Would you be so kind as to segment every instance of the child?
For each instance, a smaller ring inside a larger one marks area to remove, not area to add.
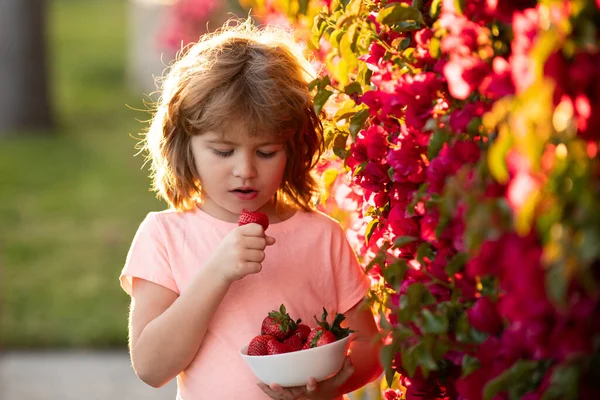
[[[371,312],[358,306],[370,286],[338,223],[313,208],[319,185],[310,173],[323,150],[322,126],[313,110],[312,99],[307,88],[311,67],[286,35],[271,28],[261,30],[245,22],[204,37],[173,65],[164,83],[162,95],[144,143],[150,158],[154,189],[172,206],[168,211],[149,213],[137,231],[120,278],[122,287],[132,298],[129,330],[132,364],[140,380],[158,388],[177,376],[178,399],[336,399],[376,378],[381,372],[378,361],[378,345],[372,339],[378,334]],[[348,324],[360,340],[352,341],[350,359],[337,376],[317,384],[313,379],[306,387],[287,388],[259,383],[238,353],[259,331],[263,318],[283,302],[292,316],[315,326],[313,315],[320,315],[323,307],[332,312],[346,313]],[[236,225],[242,209],[267,213],[271,223],[267,235],[260,224]]]

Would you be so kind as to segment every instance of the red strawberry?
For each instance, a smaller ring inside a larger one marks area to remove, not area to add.
[[[321,320],[317,320],[316,316],[314,317],[319,327],[311,330],[306,340],[304,348],[313,348],[328,344],[347,336],[353,331],[348,328],[342,328],[341,323],[346,317],[342,314],[336,314],[331,325],[327,322],[327,317],[328,313],[324,307]]]
[[[294,332],[294,336],[298,336],[302,341],[303,342],[306,340],[311,330],[309,326],[304,324],[298,324],[296,331]]]
[[[253,212],[243,209],[239,217],[238,221],[238,225],[240,226],[252,223],[256,223],[262,226],[265,232],[269,225],[269,221],[268,217],[265,213],[259,212]]]
[[[276,339],[270,335],[260,335],[253,338],[250,342],[248,348],[247,354],[253,356],[264,355],[268,355],[267,346],[267,342]]]
[[[285,343],[280,342],[276,339],[272,339],[267,342],[267,351],[268,355],[273,355],[287,353],[291,351],[290,347]]]
[[[285,306],[282,304],[279,311],[270,311],[267,317],[263,320],[261,330],[261,335],[271,335],[280,340],[284,340],[293,334],[297,327],[297,323],[291,319],[291,317],[287,314]]]
[[[303,346],[303,342],[301,338],[295,334],[286,339],[283,343],[287,345],[288,345],[291,352],[301,350]]]

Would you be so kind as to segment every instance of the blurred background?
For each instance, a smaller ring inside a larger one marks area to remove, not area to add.
[[[176,7],[168,0],[1,0],[0,5],[0,346],[0,399],[75,399],[85,395],[87,399],[174,399],[174,382],[159,390],[148,389],[134,377],[127,354],[127,321],[129,298],[119,287],[118,278],[130,243],[139,224],[148,211],[166,208],[150,191],[143,158],[135,155],[137,142],[149,116],[145,102],[155,99],[154,75],[159,77],[182,43],[221,25],[228,17],[249,15],[236,0],[183,1]]]

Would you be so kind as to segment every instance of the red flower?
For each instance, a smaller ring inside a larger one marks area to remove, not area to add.
[[[497,334],[502,331],[503,325],[502,320],[494,303],[487,297],[480,297],[468,312],[468,319],[470,324],[479,331],[491,334]]]
[[[448,88],[451,95],[455,98],[461,100],[466,100],[479,85],[490,71],[490,66],[485,62],[475,57],[471,56],[469,57],[453,57],[445,64],[443,69],[444,75],[448,83]]]
[[[375,191],[375,192],[384,190],[387,183],[389,183],[389,178],[386,166],[372,162],[368,162],[366,166],[362,172],[356,177],[356,182],[362,187],[368,190]]]
[[[399,149],[390,150],[387,157],[387,162],[394,170],[394,181],[406,181],[415,183],[419,183],[424,180],[426,171],[426,159],[424,158],[426,149],[417,145],[413,145],[408,141],[404,141]]]

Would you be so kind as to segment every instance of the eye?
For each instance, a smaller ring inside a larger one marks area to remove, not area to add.
[[[225,158],[230,156],[233,154],[233,150],[221,151],[222,150],[212,149],[212,151],[216,156]]]
[[[267,159],[270,158],[274,157],[276,155],[277,151],[270,152],[258,151],[257,150],[257,155],[261,158]]]

